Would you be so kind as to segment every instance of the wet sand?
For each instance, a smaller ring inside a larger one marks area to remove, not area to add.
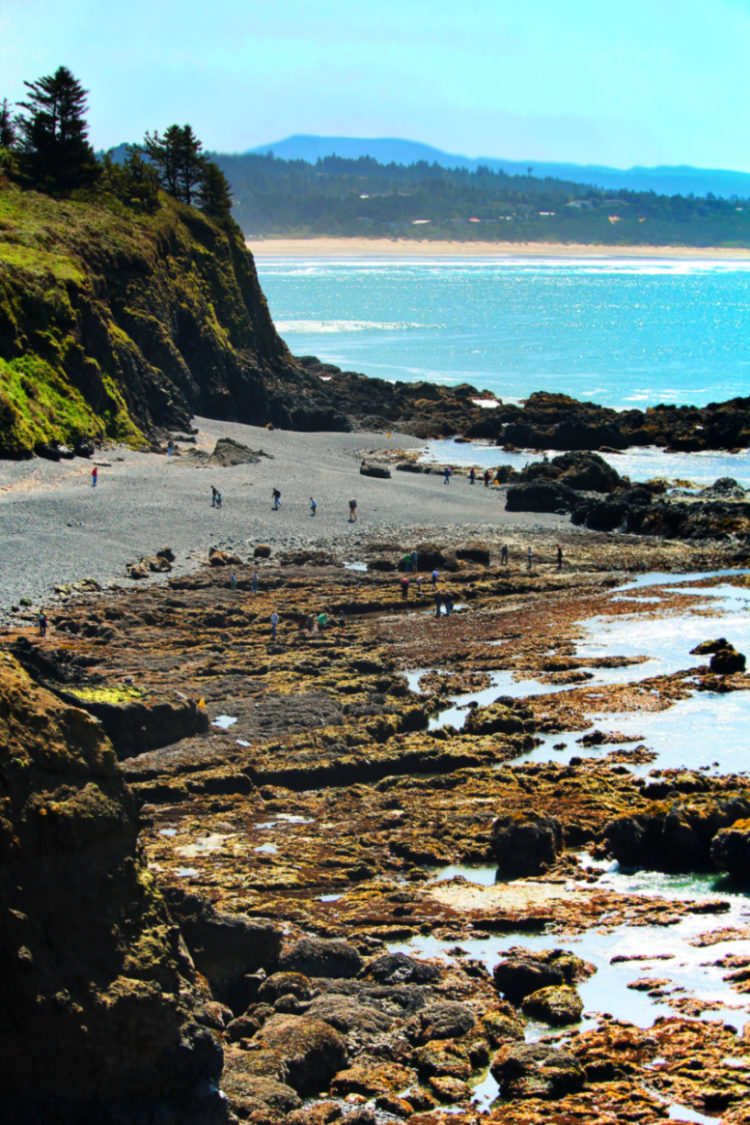
[[[213,545],[248,559],[257,543],[269,543],[273,553],[310,545],[330,549],[346,561],[357,562],[371,543],[386,540],[410,546],[433,537],[448,543],[503,535],[522,552],[540,536],[591,535],[572,528],[567,517],[533,513],[506,513],[502,490],[469,485],[466,476],[457,472],[447,488],[441,475],[393,471],[390,480],[360,476],[360,460],[378,453],[420,448],[423,444],[407,434],[325,433],[307,434],[198,419],[197,451],[210,455],[219,437],[227,436],[268,454],[256,463],[227,468],[212,466],[190,454],[191,446],[183,442],[174,457],[118,447],[100,451],[92,460],[0,462],[0,620],[7,619],[8,607],[27,597],[35,606],[48,600],[54,587],[91,577],[104,586],[112,582],[129,584],[125,565],[169,545],[177,556],[174,573],[189,573],[205,562]],[[211,507],[211,485],[223,494],[222,510]],[[275,486],[283,493],[279,512],[272,511],[271,493]],[[349,523],[349,499],[357,499],[358,521]],[[100,466],[97,488],[91,486],[92,464]],[[310,515],[310,495],[318,504],[316,517]]]

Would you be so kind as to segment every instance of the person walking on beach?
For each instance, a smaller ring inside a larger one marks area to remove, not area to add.
[[[37,623],[38,625],[38,635],[42,637],[46,636],[47,630],[47,617],[43,610],[38,615]]]
[[[418,566],[419,558],[418,553],[415,549],[411,553],[411,559],[412,571],[416,574],[418,570]]]
[[[422,588],[424,579],[422,575],[418,575],[416,582],[416,591],[418,599],[421,599],[422,593]]]
[[[317,508],[317,503],[315,499],[311,495],[310,500],[310,505],[311,517],[315,517]]]
[[[251,590],[252,594],[257,594],[258,590],[258,575],[256,571],[254,571],[251,577]]]
[[[211,507],[217,507],[217,501],[218,491],[215,486],[211,486]]]
[[[437,587],[438,575],[438,570],[434,568],[431,574],[431,580],[434,591]]]
[[[445,610],[446,616],[450,616],[452,610],[453,604],[453,598],[450,592],[446,592],[443,596],[443,603]]]
[[[469,481],[470,485],[474,485],[476,478],[476,473],[474,467],[471,467],[469,474]]]
[[[273,503],[272,510],[276,511],[280,509],[280,504],[281,492],[276,487],[272,491],[272,497]]]
[[[450,466],[446,466],[444,470],[444,484],[449,486],[452,472]]]
[[[557,569],[561,570],[562,567],[563,555],[562,547],[559,543],[556,548],[557,556]]]
[[[527,554],[527,568],[529,571],[532,569],[533,555],[533,551],[531,546],[529,546]]]
[[[270,619],[271,623],[271,635],[272,639],[276,639],[277,632],[277,628],[279,623],[279,617],[278,613],[274,610],[272,614]]]
[[[508,566],[508,550],[507,545],[503,544],[501,548],[500,563],[501,566]]]
[[[357,503],[355,499],[351,499],[349,502],[349,522],[356,522],[357,518]]]
[[[409,578],[405,573],[401,580],[401,593],[403,601],[408,599],[409,583]]]
[[[92,469],[91,473],[92,483],[92,487],[96,487],[98,479],[98,467],[95,465]]]
[[[483,476],[484,487],[488,487],[491,479],[491,473],[489,469],[485,469]]]
[[[434,597],[435,605],[435,616],[439,618],[441,614],[442,596],[440,592],[436,592]]]

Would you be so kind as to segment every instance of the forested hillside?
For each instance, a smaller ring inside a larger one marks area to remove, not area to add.
[[[331,156],[310,163],[300,160],[284,161],[269,155],[212,155],[231,185],[234,217],[247,236],[359,236],[470,240],[580,242],[584,243],[750,247],[750,203],[745,199],[657,195],[652,192],[621,191],[614,194],[566,181],[480,169],[448,169],[436,164],[381,164],[369,157],[347,159]]]

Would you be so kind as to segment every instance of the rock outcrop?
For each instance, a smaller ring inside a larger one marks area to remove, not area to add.
[[[0,656],[0,917],[0,965],[4,997],[0,1012],[0,1086],[3,1091],[3,1120],[9,1123],[142,1122],[157,1113],[164,1122],[225,1122],[227,1109],[216,1093],[222,1067],[222,1051],[201,1018],[189,981],[195,973],[162,898],[136,852],[137,808],[119,773],[114,754],[98,723],[81,709],[65,705],[35,685],[8,653]]]

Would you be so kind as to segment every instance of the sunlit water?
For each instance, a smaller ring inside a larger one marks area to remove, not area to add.
[[[724,582],[704,587],[696,585],[702,578],[722,577],[724,573],[688,575],[644,574],[618,588],[611,599],[631,605],[634,612],[615,617],[602,616],[581,622],[586,637],[575,648],[581,660],[611,657],[647,657],[640,663],[611,668],[589,668],[585,685],[588,691],[706,666],[709,658],[691,655],[691,650],[704,640],[724,635],[738,651],[750,653],[750,589]],[[624,734],[623,747],[641,741],[656,754],[656,760],[635,770],[642,773],[654,768],[711,768],[738,773],[750,767],[747,751],[747,731],[750,720],[750,693],[698,692],[662,711],[597,712],[595,705],[589,715],[590,724],[583,729],[541,736],[541,744],[520,758],[523,762],[568,762],[573,756],[604,756],[618,745],[609,744],[596,749],[580,747],[578,739],[595,727]],[[519,699],[544,694],[569,691],[581,685],[554,685],[532,678],[517,680],[509,670],[490,672],[490,687],[453,696],[451,705],[429,719],[429,729],[463,726],[470,703],[486,707],[502,695]],[[643,613],[673,592],[694,597],[693,607],[672,612],[666,603],[658,617]],[[419,681],[428,668],[409,670],[406,679],[411,690],[419,691]]]
[[[450,385],[468,382],[508,400],[521,399],[541,389],[621,408],[682,401],[700,405],[746,394],[750,380],[750,341],[746,329],[750,292],[750,261],[639,259],[426,258],[294,259],[260,257],[257,262],[260,279],[278,329],[295,355],[312,354],[347,369],[392,380],[425,380]]]

